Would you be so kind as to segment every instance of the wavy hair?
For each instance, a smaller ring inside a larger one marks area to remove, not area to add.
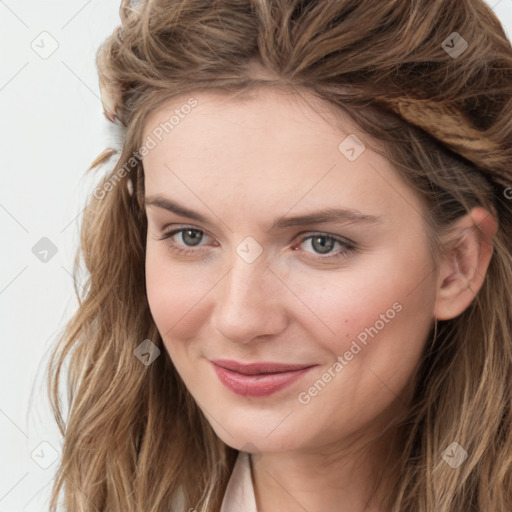
[[[117,161],[87,200],[74,267],[76,277],[83,262],[88,275],[81,290],[75,284],[79,305],[53,350],[48,369],[48,394],[64,442],[51,498],[51,512],[55,512],[61,497],[65,512],[165,512],[181,495],[183,510],[218,512],[238,452],[218,438],[175,370],[151,316],[145,291],[145,248],[147,225],[144,207],[144,176],[141,154],[143,125],[149,113],[173,97],[190,98],[195,92],[213,90],[230,94],[233,101],[259,87],[283,86],[299,94],[309,93],[327,102],[334,113],[346,113],[381,147],[377,148],[428,205],[425,221],[430,231],[434,262],[443,256],[442,234],[448,233],[454,221],[479,205],[496,215],[499,227],[493,242],[493,253],[484,283],[468,308],[458,317],[436,323],[434,344],[427,343],[420,363],[411,406],[399,427],[403,440],[400,458],[392,463],[399,480],[387,495],[386,511],[399,512],[508,512],[512,511],[512,199],[512,48],[498,19],[483,0],[144,0],[137,2],[121,0],[121,23],[100,47],[96,57],[105,115],[123,129],[124,137]],[[441,454],[455,439],[470,455],[456,471],[443,462]],[[147,367],[134,356],[134,350],[148,338],[163,352]],[[59,394],[59,381],[66,361],[69,410],[65,421]],[[117,152],[109,147],[88,167],[87,172],[112,158]],[[268,78],[256,77],[254,64],[267,71]]]

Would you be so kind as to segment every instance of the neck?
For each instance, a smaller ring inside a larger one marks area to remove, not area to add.
[[[276,510],[285,510],[289,512],[387,512],[381,503],[395,481],[396,472],[389,470],[392,462],[396,461],[396,430],[391,430],[385,434],[365,442],[361,436],[347,440],[344,445],[334,444],[308,450],[271,453],[266,453],[252,462],[252,475],[258,512],[272,512]]]

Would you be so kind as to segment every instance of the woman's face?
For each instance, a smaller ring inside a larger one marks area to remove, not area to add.
[[[421,202],[401,180],[385,158],[356,142],[369,139],[347,119],[341,132],[316,112],[329,116],[326,106],[311,96],[303,97],[268,89],[243,103],[212,92],[176,99],[151,114],[145,125],[144,140],[149,151],[144,159],[146,208],[148,223],[146,267],[147,293],[152,315],[176,369],[218,436],[233,448],[264,452],[309,449],[345,444],[360,432],[379,431],[384,421],[392,419],[414,373],[431,326],[436,296],[435,278]]]

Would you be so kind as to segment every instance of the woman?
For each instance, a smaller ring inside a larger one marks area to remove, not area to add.
[[[55,511],[60,494],[68,511],[235,511],[510,512],[512,508],[512,412],[511,274],[512,48],[493,12],[480,0],[393,1],[205,0],[151,0],[121,4],[122,23],[98,51],[98,66],[105,116],[122,129],[123,141],[118,161],[93,191],[84,214],[80,252],[90,276],[78,310],[52,356],[49,391],[65,444],[50,506]],[[65,425],[58,396],[59,374],[69,354],[70,413]],[[116,152],[109,148],[90,167],[95,168]]]

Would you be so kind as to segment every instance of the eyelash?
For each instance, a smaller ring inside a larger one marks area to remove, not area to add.
[[[337,259],[340,258],[345,258],[356,252],[356,245],[353,243],[345,239],[320,232],[315,232],[301,239],[299,245],[310,239],[318,236],[332,240],[344,246],[343,250],[335,251],[333,255],[313,257],[309,258],[316,261]],[[182,227],[175,229],[163,234],[164,235],[156,239],[162,241],[169,239],[176,234],[189,230],[198,232],[205,235],[204,231],[192,226],[182,226]],[[173,243],[169,243],[168,246],[169,250],[174,253],[180,255],[191,255],[198,252],[194,249],[185,249],[176,245]]]

